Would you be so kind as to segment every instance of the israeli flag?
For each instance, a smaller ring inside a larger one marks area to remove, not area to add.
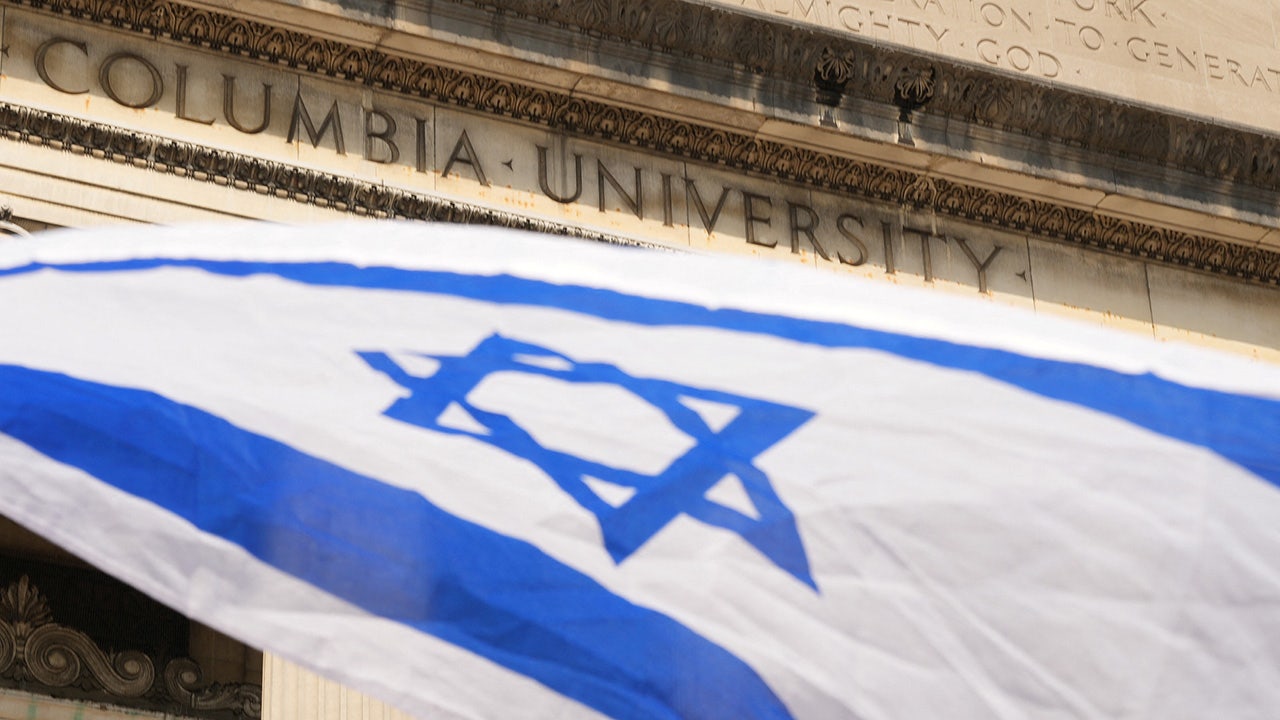
[[[1280,703],[1280,375],[1273,367],[1018,313],[995,304],[862,282],[808,268],[616,248],[467,227],[355,224],[327,227],[255,226],[99,231],[0,244],[0,511],[192,617],[429,718],[547,718],[1277,718]]]

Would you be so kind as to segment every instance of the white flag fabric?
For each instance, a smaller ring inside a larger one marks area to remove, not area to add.
[[[245,226],[98,231],[0,243],[0,504],[1,512],[196,619],[429,718],[1275,718],[1280,710],[1280,381],[1276,368],[1023,313],[982,301],[853,280],[815,268],[617,248],[471,227],[365,223],[322,227]]]

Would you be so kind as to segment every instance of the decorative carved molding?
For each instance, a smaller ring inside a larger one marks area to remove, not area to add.
[[[927,105],[935,97],[937,70],[930,64],[919,62],[899,68],[894,84],[894,95],[893,102],[900,110],[900,121],[909,121],[911,113]]]
[[[53,622],[52,613],[43,595],[23,576],[0,592],[0,678],[21,688],[53,694],[69,688],[88,693],[89,698],[131,706],[179,708],[180,712],[206,716],[221,710],[238,718],[259,718],[261,714],[261,686],[241,683],[200,687],[200,670],[195,662],[186,658],[172,660],[165,669],[163,686],[157,682],[153,658],[139,651],[106,652],[83,632]]]
[[[814,69],[814,83],[817,90],[815,97],[816,102],[834,107],[839,105],[853,71],[855,59],[851,51],[839,53],[828,48],[824,48]]]
[[[13,222],[13,210],[8,206],[0,206],[0,235],[26,236],[29,234],[25,229]]]
[[[108,695],[129,698],[139,698],[150,689],[155,678],[154,665],[145,654],[135,651],[105,653],[87,636],[76,630],[52,623],[51,613],[39,591],[23,576],[19,581],[8,586],[0,597],[0,675],[21,682],[29,680],[48,688],[63,688],[74,685],[99,688]]]
[[[215,683],[202,687],[202,673],[198,664],[189,658],[178,658],[169,662],[164,673],[164,685],[170,697],[176,699],[184,707],[199,711],[231,710],[237,717],[260,718],[262,710],[262,690],[260,686],[242,683],[221,684]]]
[[[255,157],[115,127],[30,108],[0,103],[0,136],[83,155],[89,155],[181,177],[220,184],[369,217],[409,219],[500,226],[625,245],[660,249],[660,245],[470,204],[420,194]]]
[[[1280,284],[1280,254],[1187,233],[870,163],[392,55],[164,0],[1,0],[326,75],[355,80],[392,92],[472,109],[575,134],[778,178],[845,195],[933,210],[944,215],[1096,249],[1271,285]],[[1093,129],[1125,127],[1130,147],[1167,155],[1173,145],[1195,147],[1190,156],[1212,163],[1221,178],[1240,173],[1241,158],[1256,157],[1264,140],[1269,161],[1250,164],[1249,178],[1280,184],[1280,138],[1262,138],[1195,123],[1194,141],[1174,140],[1176,118],[1121,106],[1094,107],[1095,99],[1051,88],[1044,88],[937,61],[924,66],[916,56],[852,42],[794,52],[811,77],[825,47],[833,54],[856,48],[849,86],[891,102],[900,85],[924,99],[931,86],[930,112],[964,97],[972,119],[994,123],[1004,117],[1052,117],[1062,130],[1037,129],[1038,134],[1083,137]],[[177,175],[222,183],[364,215],[490,224],[634,244],[619,238],[475,206],[0,102],[0,132],[12,138],[99,156]],[[740,32],[755,20],[674,0],[637,0],[626,7],[648,8],[638,15],[614,12],[619,0],[503,0],[502,8],[549,18],[569,7],[582,23],[592,18],[613,30],[636,21],[649,30],[632,34],[641,39],[659,31],[669,45],[710,34],[739,48],[770,47],[775,60],[788,29],[762,23],[759,36]],[[1045,113],[1045,98],[1032,103],[1025,90],[1060,93],[1072,112]],[[670,11],[689,24],[672,25]],[[725,26],[710,23],[724,14]],[[683,36],[677,28],[695,28]]]
[[[1207,177],[1280,190],[1280,136],[1228,127],[1162,110],[1118,101],[1028,78],[1021,78],[937,57],[930,61],[936,72],[934,96],[926,108],[928,113],[1051,140],[1097,152],[1178,168]],[[834,30],[772,22],[729,9],[694,5],[686,0],[448,0],[547,22],[552,22],[623,42],[770,75],[784,82],[810,78],[825,56],[858,58],[841,90],[845,96],[889,104],[897,97],[901,72],[920,62],[919,55],[874,44]]]
[[[1280,252],[1227,242],[920,174],[773,144],[717,130],[705,135],[669,135],[668,140],[683,138],[685,154],[694,157],[723,157],[726,165],[754,171],[764,165],[774,176],[804,180],[815,186],[867,199],[931,210],[945,216],[1054,239],[1110,253],[1120,254],[1269,285],[1280,285]],[[516,214],[438,198],[250,156],[123,129],[40,110],[0,103],[0,136],[168,173],[373,217],[414,219],[503,226],[631,245],[646,243]],[[581,124],[597,125],[603,119],[581,116]],[[627,121],[627,116],[611,115],[612,121]]]

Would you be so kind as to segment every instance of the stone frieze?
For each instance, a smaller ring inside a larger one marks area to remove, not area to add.
[[[1266,284],[1280,284],[1280,253],[1223,241],[840,156],[445,67],[164,0],[2,0],[124,29],[369,85],[411,97],[463,107],[559,131],[771,177],[868,200],[907,205],[957,219],[1040,236],[1094,249]],[[0,103],[0,131],[11,138],[101,156],[155,170],[227,184],[367,215],[487,223],[583,236],[597,235],[577,228],[435,198],[335,175],[14,105]],[[913,107],[936,110],[940,99],[959,91],[945,64],[922,65],[920,58],[878,48],[879,65],[855,48],[832,53],[825,45],[806,59],[824,63],[821,75],[830,86],[867,87],[873,82],[888,102],[904,97]],[[1217,174],[1226,177],[1247,153],[1248,136],[1205,125],[1196,134],[1200,158],[1222,157]],[[1008,97],[987,86],[971,85],[961,94],[992,112],[1011,103],[1017,88],[1033,87],[1020,82],[1010,85]],[[1168,137],[1153,120],[1142,125],[1150,140],[1133,148],[1169,148]],[[1270,166],[1255,159],[1250,165],[1255,181]],[[1104,116],[1093,120],[1098,127],[1112,127]],[[586,14],[603,22],[613,15]],[[1089,123],[1073,122],[1079,134]],[[785,29],[766,25],[772,34]]]

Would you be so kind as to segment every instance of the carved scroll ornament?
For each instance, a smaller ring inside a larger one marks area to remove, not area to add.
[[[257,718],[261,716],[261,687],[243,683],[200,687],[200,670],[195,662],[186,658],[175,659],[167,665],[163,684],[157,683],[154,659],[139,651],[106,652],[83,632],[53,622],[51,611],[42,593],[24,576],[0,592],[0,677],[23,689],[56,693],[58,689],[72,688],[90,692],[97,699],[130,706],[132,701],[148,700],[145,706],[177,707],[198,715],[203,711],[228,711],[238,717]]]
[[[260,718],[262,709],[262,691],[259,685],[240,683],[221,684],[217,683],[202,687],[202,674],[199,665],[189,658],[180,658],[169,661],[164,674],[164,684],[169,696],[178,701],[181,706],[197,711],[230,710],[238,716],[248,718]]]

